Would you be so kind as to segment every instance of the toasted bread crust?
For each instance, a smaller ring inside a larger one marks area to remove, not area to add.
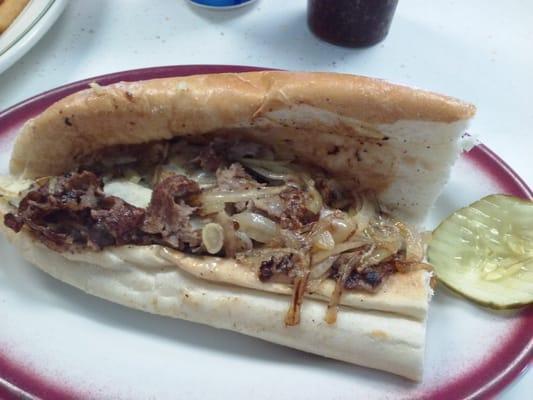
[[[476,110],[473,106],[445,96],[393,84],[380,80],[365,77],[328,73],[303,73],[267,71],[235,74],[219,74],[172,78],[130,83],[120,83],[104,87],[93,87],[62,99],[23,127],[15,146],[10,165],[12,174],[30,177],[58,174],[75,167],[79,159],[103,147],[115,144],[131,144],[170,138],[182,135],[198,135],[223,129],[260,127],[264,132],[270,128],[292,128],[296,125],[314,126],[319,131],[356,137],[360,132],[351,122],[355,120],[371,127],[405,120],[450,123],[470,118]],[[324,121],[324,112],[335,117]]]

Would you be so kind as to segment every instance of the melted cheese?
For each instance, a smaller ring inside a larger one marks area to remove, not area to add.
[[[125,180],[113,180],[104,185],[104,189],[105,195],[114,196],[122,199],[128,203],[137,207],[144,208],[148,207],[152,194],[152,190],[138,184]]]

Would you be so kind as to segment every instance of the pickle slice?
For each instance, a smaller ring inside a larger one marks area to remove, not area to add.
[[[433,266],[438,279],[460,294],[480,304],[497,309],[515,308],[533,303],[533,202],[506,195],[490,195],[454,213],[444,220],[435,230],[428,248],[428,260]]]

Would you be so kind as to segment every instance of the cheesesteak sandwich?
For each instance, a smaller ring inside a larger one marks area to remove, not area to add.
[[[283,345],[419,380],[422,375],[426,318],[431,294],[431,267],[425,263],[424,237],[416,230],[447,179],[459,151],[459,140],[475,107],[447,97],[363,77],[322,73],[257,72],[249,73],[204,75],[101,86],[97,85],[60,100],[23,127],[15,143],[10,164],[11,175],[0,179],[2,230],[27,260],[51,275],[89,293],[129,307],[233,330]]]

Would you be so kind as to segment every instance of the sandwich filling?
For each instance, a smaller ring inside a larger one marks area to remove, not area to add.
[[[0,194],[13,208],[4,217],[4,224],[16,232],[24,228],[50,249],[60,252],[99,251],[111,246],[156,244],[195,255],[232,258],[254,271],[261,282],[286,284],[292,287],[292,299],[285,321],[288,326],[298,324],[302,299],[313,283],[330,280],[336,283],[328,305],[325,320],[334,324],[342,292],[347,290],[376,292],[390,275],[429,267],[424,262],[424,244],[420,234],[400,221],[394,219],[379,205],[372,193],[359,190],[355,181],[332,175],[318,167],[294,158],[289,149],[277,148],[241,139],[230,139],[219,136],[122,146],[108,148],[82,161],[79,168],[64,175],[38,178],[23,191],[15,192],[0,188]]]

